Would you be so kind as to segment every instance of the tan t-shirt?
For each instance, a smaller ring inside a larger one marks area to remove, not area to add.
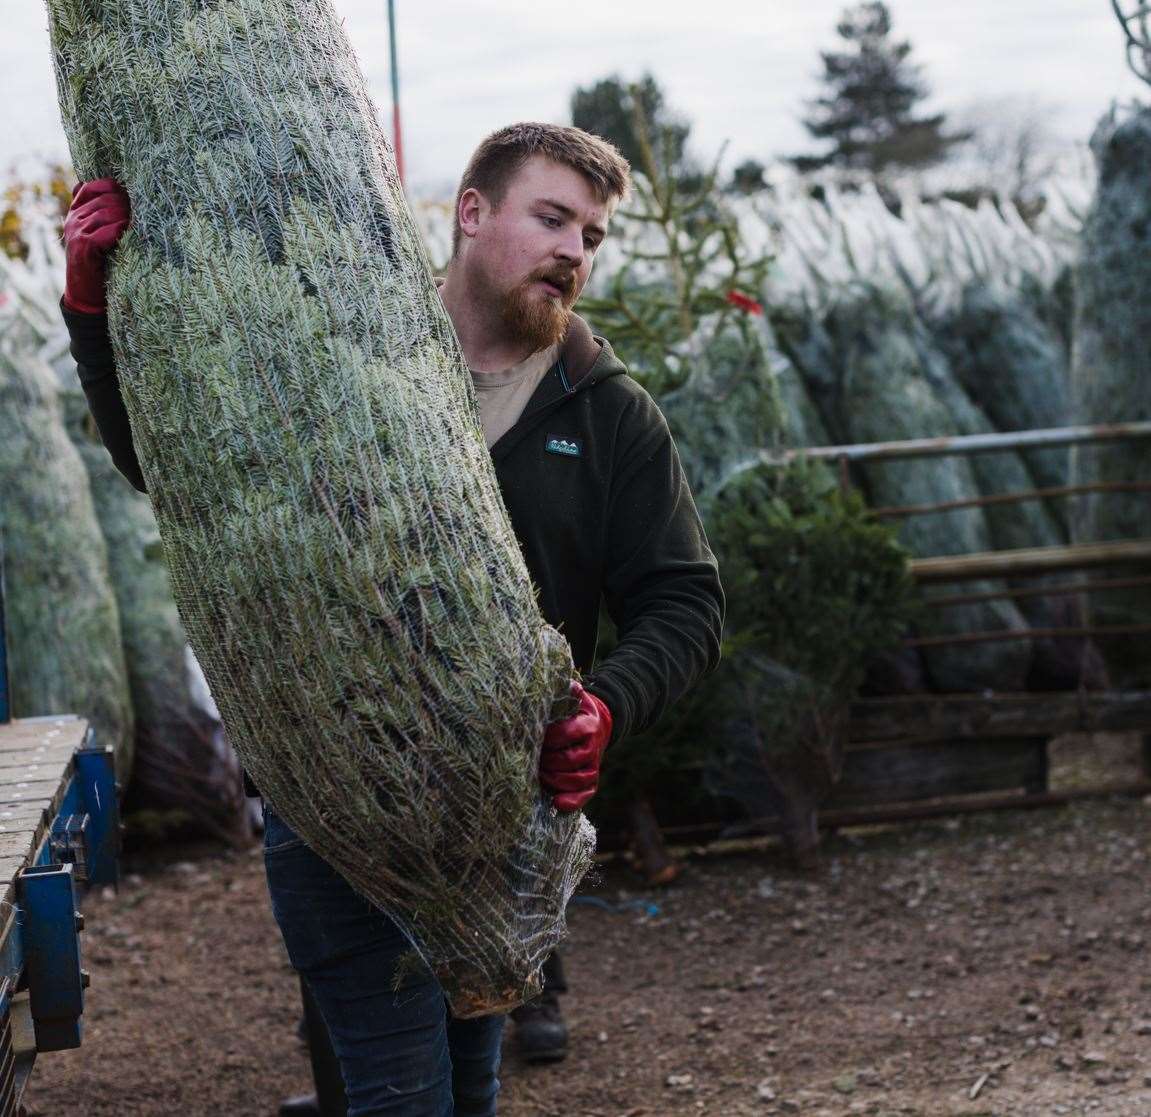
[[[472,373],[484,431],[486,444],[489,449],[517,422],[538,385],[558,358],[559,343],[535,352],[519,364],[499,373]]]

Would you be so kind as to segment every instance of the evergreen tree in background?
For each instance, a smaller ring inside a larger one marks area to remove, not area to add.
[[[746,159],[735,167],[727,188],[728,192],[735,194],[746,195],[757,193],[767,188],[767,183],[765,178],[766,168],[763,163],[755,159]]]
[[[661,175],[670,175],[678,180],[698,176],[698,170],[687,157],[686,146],[692,125],[667,108],[664,92],[652,74],[645,72],[637,82],[626,82],[618,75],[611,75],[587,87],[577,87],[571,97],[571,113],[573,125],[606,139],[615,145],[634,168],[644,171],[653,160]],[[650,158],[643,148],[650,144]]]
[[[891,40],[892,18],[885,2],[870,0],[845,10],[836,28],[846,50],[822,52],[824,93],[809,103],[809,114],[802,122],[816,140],[831,141],[831,150],[825,154],[794,157],[792,161],[803,172],[829,166],[878,174],[890,167],[920,167],[941,160],[953,145],[969,136],[944,134],[944,114],[917,118],[914,108],[929,95],[919,67],[910,62],[911,44]]]

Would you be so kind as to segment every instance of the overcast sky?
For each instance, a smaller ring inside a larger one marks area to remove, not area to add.
[[[817,92],[818,50],[831,45],[843,0],[725,0],[721,3],[656,0],[581,0],[563,7],[526,0],[396,0],[408,180],[418,193],[449,192],[471,150],[485,133],[517,119],[567,122],[571,89],[616,71],[630,78],[649,68],[665,88],[670,104],[693,122],[693,150],[707,160],[728,140],[729,162],[808,149],[799,119],[805,99]],[[932,108],[957,111],[975,101],[1033,99],[1049,109],[1058,134],[1082,140],[1111,101],[1151,95],[1125,67],[1122,32],[1106,0],[891,0],[897,34],[911,40],[934,93]],[[58,117],[43,0],[6,2],[0,49],[0,174],[17,159],[67,156]],[[335,0],[365,71],[383,121],[391,121],[385,0]]]

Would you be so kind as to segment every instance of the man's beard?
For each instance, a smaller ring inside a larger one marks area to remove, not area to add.
[[[570,308],[575,298],[575,276],[569,270],[534,274],[518,285],[498,296],[498,310],[504,330],[509,340],[528,346],[533,353],[557,343],[565,336],[572,316]],[[539,291],[534,289],[541,280],[550,283],[563,293],[560,297],[541,296]]]

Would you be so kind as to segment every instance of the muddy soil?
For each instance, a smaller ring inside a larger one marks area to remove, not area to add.
[[[691,858],[680,881],[664,890],[646,890],[624,865],[607,866],[571,910],[566,1013],[573,1037],[567,1062],[546,1068],[524,1066],[516,1057],[514,1027],[508,1029],[501,1114],[507,1117],[634,1117],[812,1115],[1151,1115],[1151,803],[1137,798],[1080,802],[1068,807],[956,817],[927,824],[839,834],[826,841],[823,873],[815,878],[795,875],[776,848]],[[204,845],[134,855],[122,888],[86,898],[85,963],[92,971],[82,1049],[39,1057],[25,1100],[30,1116],[273,1115],[279,1099],[309,1087],[308,1063],[296,1038],[298,990],[269,911],[258,851],[235,853]]]

